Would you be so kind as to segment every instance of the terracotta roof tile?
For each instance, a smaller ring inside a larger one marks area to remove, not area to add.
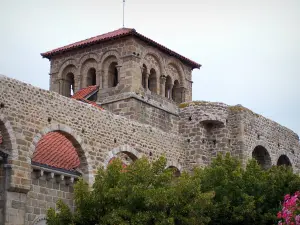
[[[77,168],[80,164],[79,158],[76,151],[75,147],[72,145],[71,141],[67,139],[64,135],[58,132],[50,132],[43,137],[37,144],[36,149],[33,156],[32,161],[38,163],[61,169],[70,170]]]
[[[158,48],[162,51],[181,60],[194,68],[199,68],[202,66],[201,65],[175,52],[156,42],[151,39],[146,37],[143,35],[139,33],[134,29],[130,28],[122,28],[117,30],[100,35],[71,44],[62,47],[43,53],[41,53],[42,56],[47,58],[49,59],[53,56],[58,54],[61,53],[75,49],[84,47],[100,43],[106,41],[131,35],[136,37]]]
[[[79,100],[80,99],[82,99],[86,97],[94,92],[98,89],[98,86],[94,85],[95,86],[89,86],[80,90],[74,94],[71,98]]]
[[[79,99],[82,101],[92,105],[102,110],[105,110],[95,102],[84,99]]]

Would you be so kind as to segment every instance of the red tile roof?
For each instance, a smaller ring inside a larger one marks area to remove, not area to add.
[[[72,170],[79,167],[80,163],[76,150],[71,141],[67,139],[64,135],[58,132],[51,132],[42,137],[42,139],[37,143],[36,150],[33,156],[32,161],[38,163],[57,168],[62,169],[68,170]]]
[[[71,97],[71,98],[82,101],[83,102],[90,104],[102,110],[104,109],[95,102],[85,99],[94,93],[98,90],[98,86],[89,86],[87,87],[82,89],[77,92],[72,96]]]
[[[110,32],[87,39],[55,49],[44,53],[41,53],[42,56],[46,58],[51,59],[52,56],[72,50],[100,43],[106,41],[127,36],[134,36],[142,40],[166,53],[179,59],[186,63],[194,68],[199,68],[202,66],[201,65],[175,52],[156,42],[150,39],[139,33],[134,29],[130,28],[122,28],[117,30]]]
[[[92,105],[102,110],[105,110],[95,102],[84,99],[79,99],[82,101]]]
[[[79,100],[84,98],[96,91],[98,88],[98,86],[94,85],[96,86],[89,86],[85,88],[83,88],[74,94],[71,98]]]

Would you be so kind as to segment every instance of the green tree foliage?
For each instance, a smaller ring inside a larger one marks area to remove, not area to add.
[[[279,167],[275,166],[268,170],[264,170],[257,164],[256,160],[250,160],[244,169],[239,160],[231,157],[227,154],[224,158],[220,154],[210,166],[200,171],[198,176],[201,181],[202,192],[215,191],[215,196],[213,200],[213,210],[210,215],[211,220],[210,224],[256,224],[260,225],[267,224],[276,224],[276,215],[280,208],[284,195],[288,193],[293,193],[300,189],[300,177],[292,172],[291,168],[283,166]]]
[[[202,193],[201,188],[200,180],[193,175],[184,172],[180,178],[174,177],[172,169],[165,169],[166,165],[166,158],[161,158],[150,164],[147,159],[143,158],[134,162],[134,163],[123,169],[121,161],[116,160],[108,166],[107,170],[101,169],[97,173],[93,187],[90,190],[88,186],[83,180],[79,180],[75,185],[74,190],[74,195],[76,206],[75,212],[71,214],[67,206],[60,201],[57,205],[58,213],[51,209],[47,213],[47,223],[50,225],[66,225],[70,224],[83,225],[105,224],[106,225],[125,225],[129,224],[136,225],[146,224],[153,225],[159,224],[164,225],[171,225],[175,224],[182,225],[194,224],[196,225],[207,224],[210,220],[208,215],[212,208],[211,200],[213,196],[212,192]]]
[[[285,194],[294,192],[300,188],[300,177],[294,174],[290,168],[284,167],[273,167],[268,170],[263,170],[255,160],[250,160],[244,169],[239,160],[230,157],[228,153],[225,157],[219,155],[209,167],[195,169],[192,173],[182,173],[179,178],[173,177],[173,169],[166,169],[166,158],[161,158],[151,164],[144,158],[136,161],[125,169],[120,161],[116,160],[105,170],[99,169],[92,189],[81,179],[74,186],[74,197],[76,205],[76,210],[72,213],[68,207],[60,200],[57,204],[57,211],[49,209],[47,223],[51,225],[92,225],[96,224],[103,225],[135,225],[139,224],[152,225],[166,225],[237,224],[256,224],[260,225],[276,223],[276,215],[280,208],[280,204]]]

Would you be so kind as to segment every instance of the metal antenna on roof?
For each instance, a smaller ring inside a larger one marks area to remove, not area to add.
[[[123,29],[124,27],[124,22],[125,18],[124,20],[125,8],[125,0],[123,0]]]

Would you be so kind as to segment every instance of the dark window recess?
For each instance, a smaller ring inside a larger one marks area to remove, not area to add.
[[[114,143],[117,143],[116,137],[114,140]]]
[[[48,123],[50,123],[52,119],[51,117],[48,117],[47,121],[48,119]]]
[[[149,156],[152,156],[152,152],[149,152]]]
[[[189,121],[193,120],[192,119],[191,115],[189,118]]]

